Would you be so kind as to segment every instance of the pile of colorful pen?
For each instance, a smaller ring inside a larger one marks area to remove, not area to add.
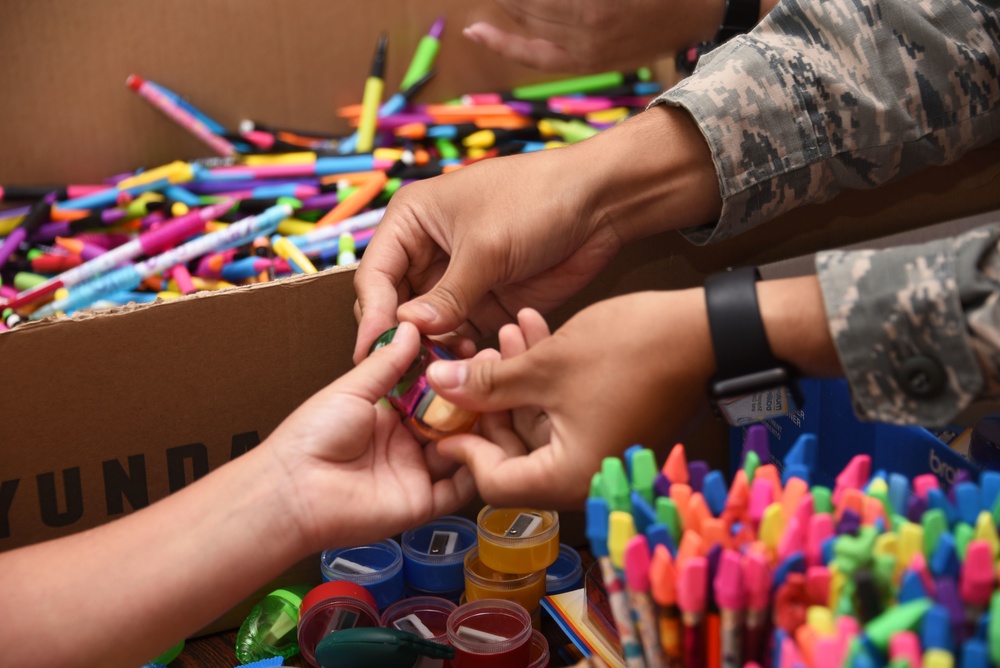
[[[0,186],[0,204],[13,203],[14,207],[0,211],[0,329],[50,315],[131,302],[144,302],[261,281],[355,262],[373,234],[392,195],[408,182],[435,176],[493,156],[546,149],[585,139],[643,109],[659,90],[648,69],[632,73],[613,72],[524,87],[502,93],[472,94],[444,104],[415,104],[412,99],[431,78],[445,22],[439,18],[419,44],[397,92],[382,103],[388,38],[381,35],[360,104],[339,111],[358,128],[351,136],[278,128],[245,119],[232,133],[175,92],[133,74],[127,80],[128,87],[206,144],[217,156],[118,175],[94,185]]]
[[[676,445],[660,471],[650,450],[634,447],[622,459],[608,458],[593,481],[587,508],[587,536],[601,567],[616,626],[608,638],[620,647],[627,666],[831,668],[888,666],[976,668],[1000,664],[1000,594],[997,590],[998,524],[1000,517],[1000,472],[983,472],[978,483],[964,479],[945,490],[933,473],[910,479],[885,471],[872,472],[868,455],[856,455],[839,475],[833,489],[809,484],[817,455],[815,436],[802,435],[782,462],[769,462],[767,431],[762,427],[749,430],[743,465],[727,488],[721,472],[709,471],[704,462],[687,462],[683,445]]]

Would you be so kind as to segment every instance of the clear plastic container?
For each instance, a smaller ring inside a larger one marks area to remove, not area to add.
[[[391,405],[402,415],[414,430],[432,440],[438,440],[450,435],[469,431],[478,420],[479,414],[458,407],[438,396],[431,387],[426,377],[426,369],[433,361],[457,359],[452,353],[432,340],[422,336],[419,355],[399,382],[386,396]],[[390,343],[396,331],[394,327],[382,334],[371,347],[371,352]]]
[[[531,651],[529,668],[548,668],[550,661],[550,654],[548,641],[540,631],[534,630],[531,637]]]
[[[465,563],[465,597],[468,602],[487,599],[501,599],[516,602],[533,615],[540,611],[540,602],[545,593],[545,570],[529,574],[512,574],[502,573],[491,568],[482,562],[478,549],[468,552]]]
[[[403,553],[403,574],[408,589],[446,598],[457,597],[464,588],[464,560],[468,552],[477,545],[477,526],[469,520],[459,517],[445,516],[403,533],[400,542]]]
[[[546,595],[552,595],[583,588],[583,573],[582,560],[578,552],[573,548],[565,544],[559,544],[559,555],[556,560],[546,571]]]
[[[384,609],[402,598],[404,591],[402,550],[397,542],[391,539],[363,546],[342,548],[324,551],[321,556],[321,572],[325,581],[343,580],[353,582],[365,587],[374,597],[378,609]]]
[[[311,587],[304,585],[279,589],[271,592],[254,606],[238,631],[235,648],[236,655],[242,664],[246,664],[277,656],[285,658],[293,656],[299,652],[297,633],[299,611],[303,598]]]
[[[382,615],[381,621],[382,627],[401,630],[412,633],[426,640],[447,644],[447,622],[450,615],[458,606],[452,602],[438,597],[419,597],[401,600],[386,609]]]
[[[477,522],[480,558],[489,567],[502,573],[525,574],[543,571],[555,562],[559,554],[559,517],[555,511],[520,508],[497,508],[486,505],[479,514]]]
[[[449,618],[447,627],[449,644],[457,651],[451,663],[453,668],[528,668],[530,662],[532,625],[530,615],[523,607],[514,602],[502,600],[480,600],[466,603],[455,610]]]
[[[353,582],[338,580],[323,583],[309,591],[303,599],[300,609],[298,636],[298,642],[302,656],[312,665],[316,667],[315,650],[320,641],[331,634],[346,628],[380,628],[380,619],[374,597],[367,589]]]

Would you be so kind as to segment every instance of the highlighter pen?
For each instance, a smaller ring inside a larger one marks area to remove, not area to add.
[[[234,145],[211,130],[203,121],[165,94],[162,89],[146,81],[138,75],[132,74],[126,79],[126,84],[153,106],[173,120],[196,137],[200,139],[217,153],[222,156],[234,156],[239,153]]]
[[[745,587],[740,554],[733,550],[725,550],[722,554],[714,582],[715,595],[721,618],[721,665],[725,668],[743,668],[743,634],[745,595]]]
[[[653,602],[650,596],[650,558],[649,545],[645,536],[640,534],[631,538],[626,545],[624,560],[625,579],[629,602],[637,622],[638,633],[649,668],[661,668],[666,665],[660,642]]]
[[[379,37],[369,76],[366,81],[362,99],[362,109],[358,129],[357,153],[368,153],[372,151],[374,144],[375,127],[379,103],[383,94],[385,65],[388,36],[383,32]]]
[[[65,310],[78,310],[110,294],[135,288],[146,278],[159,274],[180,263],[186,263],[211,251],[233,247],[252,242],[259,235],[272,233],[277,227],[278,223],[292,214],[292,208],[282,203],[257,216],[249,217],[222,230],[198,237],[180,246],[133,265],[127,265],[79,286],[66,297],[49,303],[32,313],[30,318],[36,320]]]
[[[60,288],[69,288],[115,268],[123,263],[142,255],[151,255],[162,250],[204,230],[206,223],[224,213],[232,206],[232,200],[227,200],[174,219],[152,231],[146,232],[131,240],[93,259],[54,277],[42,284],[21,293],[9,304],[15,308],[32,302]]]
[[[684,629],[683,646],[683,660],[685,668],[703,668],[706,664],[704,619],[708,569],[708,563],[705,557],[698,556],[689,558],[681,566],[677,584],[677,602],[681,611]]]

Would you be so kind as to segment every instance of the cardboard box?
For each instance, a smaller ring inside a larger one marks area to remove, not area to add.
[[[4,426],[0,445],[0,551],[94,527],[160,499],[265,438],[300,402],[350,368],[355,335],[353,271],[349,268],[156,304],[33,324],[0,334],[0,362],[5,376],[0,396]],[[6,93],[0,109],[0,183],[90,182],[112,174],[205,155],[203,146],[126,89],[124,79],[133,71],[176,90],[229,127],[246,117],[283,126],[343,130],[333,110],[359,100],[377,34],[384,29],[391,35],[387,90],[395,86],[415,45],[439,13],[448,16],[437,76],[422,99],[443,101],[464,92],[497,90],[558,77],[511,65],[460,38],[460,28],[493,5],[462,0],[373,0],[358,6],[319,0],[151,0],[147,2],[8,0],[0,5],[0,37],[6,52],[0,63],[0,86]],[[976,151],[954,167],[932,169],[873,192],[847,194],[826,205],[806,207],[728,243],[699,249],[672,232],[627,247],[587,289],[549,316],[554,327],[593,301],[638,290],[680,288],[700,284],[706,274],[733,264],[772,262],[999,207],[1000,145]],[[686,440],[711,466],[726,467],[726,433],[717,422],[705,421]],[[569,513],[562,522],[565,542],[582,543],[581,515]],[[314,560],[285,575],[281,582],[320,577]],[[207,630],[231,628],[247,613],[246,602]],[[663,455],[671,443],[649,444]]]

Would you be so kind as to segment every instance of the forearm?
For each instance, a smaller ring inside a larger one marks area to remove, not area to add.
[[[922,2],[883,0],[810,2],[782,0],[751,33],[735,38],[704,57],[695,73],[664,94],[656,102],[683,107],[691,113],[711,147],[724,203],[719,220],[684,231],[694,243],[706,243],[730,237],[806,203],[824,201],[846,188],[872,188],[932,164],[946,164],[1000,136],[1000,96],[996,95],[995,73],[1000,66],[997,31],[993,29],[1000,11],[984,3]]]
[[[289,496],[265,443],[192,485],[140,511],[95,529],[0,555],[0,589],[17,607],[0,626],[0,643],[10,664],[138,666],[219,616],[278,573],[305,555],[284,502]]]

